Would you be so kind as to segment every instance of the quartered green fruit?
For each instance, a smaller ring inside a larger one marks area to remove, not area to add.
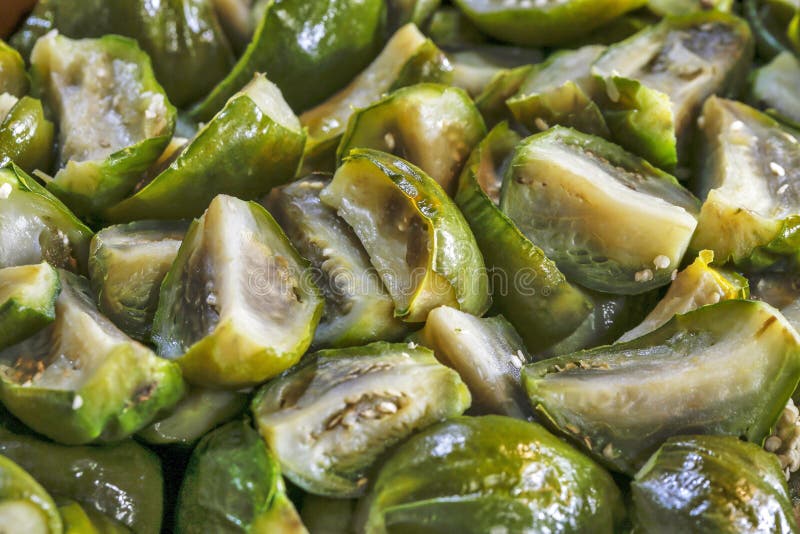
[[[28,173],[36,170],[49,171],[53,160],[54,136],[54,124],[46,119],[41,102],[37,99],[25,96],[18,101],[0,121],[0,165],[13,161]]]
[[[797,26],[800,20],[798,16],[799,7],[796,0],[743,0],[743,11],[754,32],[757,42],[759,55],[767,59],[786,51],[800,53],[800,30]]]
[[[28,92],[29,84],[29,80],[26,71],[25,63],[19,52],[10,46],[2,40],[0,40],[0,94],[7,93],[16,97],[21,98]]]
[[[309,172],[333,170],[336,148],[352,114],[356,110],[369,105],[391,90],[421,82],[447,82],[446,75],[452,68],[443,53],[417,29],[413,23],[409,23],[398,30],[387,42],[382,52],[356,77],[348,85],[319,105],[304,112],[300,117],[301,124],[307,129],[310,139],[306,151],[305,159],[315,160],[311,167],[306,162],[305,167]]]
[[[210,387],[241,388],[261,383],[295,364],[309,346],[322,311],[323,301],[307,270],[308,263],[299,255],[270,214],[258,204],[219,194],[211,203],[205,214],[191,225],[170,270],[162,284],[152,335],[160,355],[178,361],[189,383]]]
[[[109,209],[104,215],[111,221],[118,222],[145,219],[182,219],[200,216],[214,197],[221,192],[245,199],[256,198],[295,176],[302,157],[305,135],[296,117],[283,99],[279,89],[262,75],[257,75],[244,89],[232,97],[221,111],[201,129],[168,167],[151,181],[140,186],[134,195]]]
[[[531,360],[519,335],[502,315],[482,319],[446,306],[433,309],[429,314],[424,328],[412,338],[432,350],[440,362],[456,370],[467,385],[473,398],[473,408],[480,413],[492,413],[525,419],[529,411],[529,403],[520,382],[520,368]]]
[[[141,341],[149,341],[153,318],[157,307],[160,287],[177,254],[188,225],[182,221],[138,221],[133,223],[107,227],[97,233],[91,243],[89,266],[91,284],[96,295],[99,309],[129,336]]]
[[[130,440],[115,445],[93,446],[66,446],[44,441],[26,434],[16,434],[2,427],[0,431],[0,454],[7,456],[26,470],[57,500],[73,500],[78,502],[93,521],[101,515],[139,534],[159,534],[163,512],[163,484],[161,466],[158,457],[152,452]]]
[[[457,47],[447,54],[453,66],[452,85],[462,88],[470,95],[476,98],[483,92],[487,90],[495,79],[507,70],[522,66],[529,66],[542,60],[543,56],[541,50],[492,44],[479,44]]]
[[[489,82],[475,98],[475,104],[482,116],[487,127],[492,128],[503,121],[513,118],[505,102],[515,94],[533,69],[535,65],[524,65],[510,69],[504,69],[495,74]]]
[[[591,98],[596,91],[594,80],[591,75],[591,65],[605,51],[605,47],[600,45],[588,45],[577,50],[559,52],[549,57],[547,61],[534,67],[524,80],[515,94],[508,99],[507,104],[516,120],[533,132],[547,129],[552,125],[570,126],[587,133],[608,137],[608,130],[600,110]]]
[[[324,312],[314,335],[313,346],[321,348],[358,345],[380,340],[397,340],[406,330],[405,324],[394,316],[394,303],[371,264],[368,255],[347,223],[337,215],[334,209],[322,203],[319,197],[321,191],[330,181],[330,175],[315,174],[274,190],[265,202],[301,255],[310,261],[315,271],[314,280],[325,297]]]
[[[467,94],[461,89],[434,84],[418,84],[396,90],[380,100],[352,115],[337,151],[339,161],[345,158],[353,148],[371,148],[395,154],[416,165],[438,183],[447,193],[454,193],[457,177],[473,146],[484,137],[486,132],[482,117]]]
[[[306,532],[293,505],[287,496],[278,463],[257,432],[245,421],[234,421],[212,432],[203,438],[193,452],[181,487],[177,513],[176,532],[185,534],[215,532],[265,534],[302,533]]]
[[[759,444],[767,436],[800,380],[800,336],[777,310],[759,301],[728,300],[677,316],[655,331],[631,341],[557,357],[527,366],[523,371],[523,380],[535,410],[555,428],[611,468],[632,475],[667,438],[687,433],[731,435]]]
[[[109,34],[118,34],[133,38],[152,59],[156,75],[174,104],[183,106],[203,97],[229,70],[233,63],[233,57],[214,14],[212,4],[207,0],[163,0],[156,2],[145,0],[117,0],[111,3],[104,0],[40,0],[19,31],[12,37],[11,43],[27,57],[40,37],[54,29],[71,38],[100,37]]]
[[[430,310],[440,305],[449,305],[480,317],[492,301],[488,289],[488,278],[481,253],[467,224],[457,207],[436,182],[417,167],[389,154],[369,149],[353,149],[341,164],[332,181],[319,195],[323,202],[337,209],[337,213],[350,225],[366,250],[372,263],[395,302],[395,315],[409,322],[423,322]]]
[[[669,439],[636,475],[632,488],[636,528],[649,533],[696,532],[754,532],[793,533],[798,531],[789,498],[785,479],[776,458],[756,445],[744,442],[730,436],[684,436]]]
[[[130,529],[115,521],[101,514],[89,507],[85,508],[75,501],[67,500],[59,505],[58,510],[61,516],[64,526],[64,534],[131,534]]]
[[[10,459],[0,454],[0,532],[11,534],[15,532],[29,534],[61,534],[63,530],[63,524],[57,508],[51,497],[47,492],[31,475]]]
[[[648,0],[647,4],[647,8],[656,14],[661,16],[676,15],[684,15],[702,11],[716,10],[726,12],[730,12],[733,4],[733,0]]]
[[[376,0],[330,0],[310,2],[306,0],[279,0],[261,3],[263,11],[250,43],[230,73],[191,112],[196,120],[207,120],[223,106],[227,100],[258,72],[265,72],[280,89],[293,110],[301,111],[317,104],[341,88],[372,60],[380,48],[385,17],[384,1]]]
[[[800,58],[790,52],[783,52],[777,56],[768,64],[754,71],[751,89],[751,99],[754,105],[765,110],[769,114],[795,128],[800,128],[800,96],[796,89],[800,84]]]
[[[157,420],[137,433],[138,438],[148,443],[156,445],[168,445],[172,444],[190,446],[215,427],[232,419],[242,412],[246,406],[249,397],[246,393],[240,392],[199,388],[191,388],[179,402],[171,408],[166,416]]]
[[[669,283],[672,271],[680,264],[696,226],[697,200],[672,177],[604,139],[560,127],[555,127],[545,132],[532,136],[519,145],[504,179],[500,207],[528,238],[541,247],[547,257],[554,261],[569,279],[593,290],[617,294],[640,294]]]
[[[456,372],[438,363],[430,349],[378,342],[363,347],[321,351],[306,357],[300,366],[264,386],[253,401],[253,412],[262,435],[278,458],[285,475],[295,484],[314,494],[341,498],[358,496],[365,491],[369,469],[378,457],[392,446],[418,430],[441,420],[463,413],[470,406],[470,393]]]
[[[93,233],[85,226],[55,197],[13,163],[0,165],[0,234],[3,238],[0,242],[0,268],[34,264],[46,261],[53,266],[86,273],[89,245]]]
[[[502,177],[507,163],[520,139],[504,122],[493,129],[475,149],[466,164],[460,178],[456,201],[473,232],[490,272],[489,280],[493,299],[493,309],[500,313],[514,325],[531,351],[537,352],[564,338],[576,329],[587,316],[592,306],[587,296],[580,290],[569,283],[553,262],[548,259],[540,249],[527,239],[498,207]]]
[[[703,250],[687,268],[676,274],[667,292],[657,305],[639,325],[625,333],[618,341],[623,342],[633,340],[657,329],[668,322],[674,315],[686,313],[702,306],[714,304],[722,300],[749,298],[749,289],[747,280],[737,273],[716,268],[710,265],[714,258],[713,251]]]
[[[49,189],[80,215],[95,215],[101,210],[122,199],[131,192],[142,174],[159,156],[171,138],[174,127],[175,111],[155,78],[148,57],[133,40],[117,36],[106,36],[99,39],[72,40],[53,32],[38,41],[31,55],[34,83],[59,122],[60,170],[48,184]]]
[[[354,520],[355,508],[357,501],[353,499],[343,499],[324,497],[306,493],[303,497],[300,513],[303,523],[311,534],[355,534]]]
[[[744,81],[752,56],[752,39],[748,25],[736,16],[714,11],[666,19],[609,48],[594,64],[593,71],[605,89],[601,104],[608,126],[615,140],[627,149],[644,157],[657,166],[668,169],[685,160],[691,147],[694,121],[704,100],[712,94],[736,93]]]
[[[697,232],[692,241],[692,249],[711,249],[720,263],[730,260],[751,269],[767,268],[782,259],[797,260],[800,256],[800,191],[797,184],[800,174],[800,144],[794,132],[783,127],[769,117],[739,102],[711,97],[703,107],[703,167],[699,182],[700,197],[705,199],[699,216]]]
[[[60,291],[60,285],[57,271],[47,263],[42,264],[2,268],[0,272],[0,350],[19,342],[40,330],[55,319],[55,301]]]
[[[430,428],[406,441],[389,458],[381,469],[364,507],[366,518],[365,532],[369,534],[417,532],[421,533],[450,532],[478,533],[499,532],[501,528],[506,532],[584,532],[611,533],[620,528],[625,514],[619,490],[607,472],[537,424],[500,416],[458,417]]]
[[[533,2],[525,0],[455,0],[455,3],[480,30],[500,40],[527,46],[558,45],[574,39],[625,13],[646,4],[646,0],[563,0],[555,2]]]
[[[68,444],[81,444],[96,441],[116,441],[129,436],[150,422],[159,411],[170,407],[182,397],[184,386],[177,364],[159,358],[144,346],[130,339],[97,311],[86,280],[65,271],[59,271],[61,291],[56,301],[56,317],[53,323],[29,339],[0,351],[0,397],[9,411],[34,430],[56,441]]]

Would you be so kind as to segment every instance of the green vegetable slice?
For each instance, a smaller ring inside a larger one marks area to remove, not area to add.
[[[800,144],[794,132],[783,127],[769,117],[739,102],[712,97],[705,104],[703,110],[703,167],[698,186],[704,202],[700,213],[697,231],[692,242],[692,249],[712,249],[720,262],[731,260],[750,269],[759,269],[768,267],[784,259],[796,260],[800,246],[800,191],[796,184],[800,174]]]
[[[29,474],[9,458],[0,455],[0,531],[9,533],[18,532],[28,534],[60,534],[63,530],[63,524],[57,508],[51,497],[43,487]]]
[[[456,417],[419,433],[397,448],[381,468],[364,507],[366,519],[365,532],[372,534],[418,532],[492,532],[504,528],[509,532],[616,532],[620,527],[625,514],[620,493],[609,474],[592,461],[548,432],[540,425],[500,416]]]
[[[118,36],[106,36],[99,39],[73,40],[53,32],[39,39],[31,55],[33,78],[47,104],[59,120],[59,170],[47,187],[80,215],[97,215],[99,211],[120,200],[132,191],[141,174],[157,159],[171,138],[175,120],[175,111],[155,78],[148,57],[133,40]]]
[[[672,177],[604,139],[561,127],[555,127],[545,132],[532,136],[519,145],[504,179],[501,208],[526,236],[541,247],[547,257],[553,260],[569,279],[593,290],[617,294],[640,294],[669,283],[672,271],[680,264],[696,226],[697,200]]]
[[[377,273],[370,263],[368,255],[347,223],[337,215],[335,210],[321,202],[319,197],[323,188],[330,183],[330,175],[315,174],[274,190],[265,202],[301,255],[310,261],[314,269],[315,281],[325,297],[324,312],[314,335],[313,346],[318,348],[352,346],[379,340],[397,340],[407,329],[402,321],[394,317],[394,302],[382,284]]]
[[[649,455],[669,437],[688,433],[732,435],[760,444],[768,434],[800,380],[800,336],[778,311],[763,302],[728,300],[677,316],[655,331],[631,341],[549,359],[527,366],[523,371],[523,379],[533,406],[552,426],[609,467],[631,475],[643,465]]]
[[[25,63],[19,52],[0,39],[0,74],[0,94],[6,93],[21,99],[28,92],[29,86],[29,80],[26,71]]]
[[[177,512],[177,531],[185,534],[213,532],[235,532],[265,534],[307,533],[292,503],[287,497],[279,466],[277,461],[257,432],[246,421],[234,421],[206,435],[194,450],[181,487]]]
[[[59,274],[61,289],[55,305],[56,317],[54,322],[31,338],[0,351],[0,397],[8,410],[34,430],[56,441],[67,444],[81,444],[96,441],[116,441],[129,436],[150,422],[159,411],[175,404],[183,393],[184,385],[177,364],[159,358],[146,347],[130,339],[96,310],[87,280],[62,270]]]
[[[161,466],[158,457],[152,452],[130,440],[118,444],[99,446],[66,446],[48,442],[26,434],[16,434],[4,428],[0,428],[0,454],[11,459],[25,469],[57,500],[73,500],[79,502],[91,519],[96,519],[100,514],[126,527],[138,534],[158,534],[162,523],[163,507],[163,484]]]
[[[488,279],[482,256],[469,227],[457,207],[436,182],[415,166],[392,155],[369,149],[353,149],[341,164],[331,183],[319,195],[323,202],[337,209],[337,213],[349,224],[363,245],[395,303],[395,315],[409,322],[423,322],[430,310],[440,305],[450,305],[479,316],[488,308],[491,300],[488,290]]]
[[[730,436],[683,436],[669,439],[636,475],[632,488],[635,522],[643,531],[657,533],[678,532],[756,532],[795,533],[798,529],[789,500],[786,482],[776,458],[753,444],[747,443]]]
[[[782,52],[768,64],[754,71],[751,89],[751,99],[755,106],[765,110],[769,114],[795,128],[800,128],[800,97],[794,89],[800,85],[800,59],[790,52]]]
[[[522,66],[529,66],[542,60],[543,54],[541,50],[492,44],[478,44],[474,45],[456,47],[447,53],[453,67],[452,85],[462,88],[471,96],[475,97],[488,90],[494,80],[508,70]]]
[[[19,342],[40,330],[55,319],[55,301],[60,291],[60,285],[57,271],[47,263],[33,265],[0,268],[0,350]]]
[[[162,284],[152,337],[161,356],[177,360],[189,382],[201,386],[237,389],[258,384],[280,373],[297,362],[309,346],[322,311],[323,301],[307,270],[308,263],[299,255],[275,221],[265,209],[255,202],[248,202],[220,194],[211,203],[205,214],[191,224],[174,262]]]
[[[20,99],[9,111],[5,118],[0,120],[0,166],[12,161],[28,173],[38,169],[45,172],[49,171],[53,160],[54,136],[54,124],[46,119],[41,102],[37,99],[25,96]]]
[[[733,0],[648,0],[647,5],[648,9],[660,16],[677,15],[685,15],[701,11],[717,10],[724,12],[730,12],[732,8]]]
[[[0,242],[0,268],[34,264],[46,261],[55,267],[86,273],[88,258],[89,244],[93,234],[90,229],[83,225],[66,206],[13,163],[0,165],[0,234],[3,238]]]
[[[91,243],[89,266],[91,285],[96,295],[99,309],[129,336],[141,341],[149,341],[154,315],[157,307],[160,287],[177,254],[188,225],[182,221],[138,221],[129,224],[106,227],[95,235]]]
[[[430,349],[379,342],[361,347],[321,351],[306,357],[299,367],[264,386],[253,401],[253,411],[261,433],[278,459],[286,476],[295,484],[314,494],[341,498],[361,495],[366,488],[369,469],[378,457],[392,446],[416,431],[441,420],[463,413],[470,406],[470,393],[456,372],[438,363]]]
[[[272,187],[283,184],[295,176],[302,156],[306,136],[296,117],[286,103],[277,87],[261,75],[257,75],[247,86],[229,100],[224,109],[202,128],[167,168],[148,183],[139,184],[134,195],[109,209],[104,215],[113,222],[125,222],[144,219],[183,219],[200,216],[214,197],[222,192],[245,199],[253,199],[268,192]]]
[[[440,184],[446,192],[453,194],[460,170],[473,147],[486,133],[482,117],[467,94],[460,89],[433,84],[419,84],[399,89],[351,116],[347,128],[337,150],[337,156],[340,161],[346,157],[353,148],[371,148],[395,154],[416,165]]]
[[[413,23],[420,27],[424,27],[438,9],[442,0],[386,0],[387,8],[388,28],[391,33],[408,23]]]
[[[531,360],[519,335],[510,323],[501,315],[489,318],[479,318],[447,306],[442,306],[430,311],[424,328],[414,335],[412,339],[433,350],[439,361],[457,371],[470,390],[473,400],[473,409],[481,413],[491,413],[525,419],[529,411],[529,403],[520,382],[520,368]]]
[[[752,57],[752,38],[748,25],[742,20],[730,14],[712,11],[676,17],[668,17],[659,24],[647,28],[608,49],[594,64],[593,71],[605,88],[601,104],[608,126],[615,140],[628,149],[644,157],[659,167],[669,169],[686,160],[691,146],[694,121],[704,100],[712,94],[736,93],[744,82]]]

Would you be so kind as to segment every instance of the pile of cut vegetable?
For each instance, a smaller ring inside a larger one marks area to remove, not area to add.
[[[800,129],[800,0],[38,0],[0,44],[0,534],[221,533],[284,534],[452,534],[800,532]]]

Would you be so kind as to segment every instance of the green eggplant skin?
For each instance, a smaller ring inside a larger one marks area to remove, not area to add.
[[[16,532],[24,532],[28,534],[61,534],[63,530],[63,523],[53,499],[41,485],[27,472],[8,457],[0,455],[0,531],[9,533]]]
[[[285,493],[285,489],[278,462],[259,435],[250,425],[248,421],[233,421],[211,432],[202,439],[192,453],[180,491],[177,509],[176,534],[188,534],[214,532],[247,533],[259,534],[304,532],[298,515]]]
[[[266,193],[273,187],[289,181],[296,175],[303,153],[306,136],[276,87],[262,75],[257,75],[247,86],[229,100],[223,109],[204,126],[166,169],[128,198],[104,211],[104,219],[118,223],[146,219],[168,220],[187,219],[200,216],[215,196],[224,193],[246,199],[254,199]]]
[[[28,173],[38,170],[46,172],[50,170],[54,157],[54,124],[45,117],[41,101],[24,95],[11,109],[4,119],[0,120],[0,166],[11,160]]]
[[[195,120],[207,120],[223,106],[227,100],[258,72],[265,72],[281,90],[292,109],[298,112],[311,108],[344,86],[368,64],[380,50],[386,21],[385,2],[378,0],[327,0],[310,2],[306,0],[278,0],[262,4],[266,6],[250,43],[232,70],[190,113]],[[307,83],[314,78],[315,83]]]
[[[71,499],[141,534],[158,534],[161,528],[163,509],[163,481],[160,461],[154,453],[130,440],[113,445],[95,446],[67,446],[45,441],[27,433],[16,433],[0,427],[0,453],[14,461],[27,471],[56,499]]]
[[[708,434],[731,435],[759,444],[767,437],[800,380],[800,336],[779,312],[765,303],[745,300],[725,300],[675,317],[655,331],[633,340],[544,360],[523,368],[523,381],[536,413],[549,425],[606,466],[632,476],[667,438],[683,434]]]
[[[55,303],[61,288],[57,271],[46,262],[35,265],[11,267],[0,269],[0,351],[31,336],[55,320]]]
[[[29,86],[29,79],[26,70],[25,62],[18,51],[4,41],[0,39],[0,74],[0,94],[6,93],[21,99],[28,92]]]
[[[461,175],[455,200],[472,230],[490,273],[489,279],[493,301],[493,310],[503,315],[516,329],[522,337],[527,348],[533,352],[538,352],[566,337],[578,327],[591,311],[593,305],[583,291],[569,283],[554,263],[545,256],[544,252],[530,241],[498,207],[503,173],[521,138],[503,122],[498,125],[476,146],[465,165]]]
[[[460,532],[477,534],[497,531],[512,532],[576,532],[611,533],[620,528],[625,515],[620,492],[607,472],[598,465],[548,432],[541,425],[501,416],[456,417],[432,427],[414,436],[395,449],[382,466],[367,498],[362,504],[361,516],[365,518],[363,531],[369,534]]]
[[[500,40],[526,46],[560,45],[575,39],[629,11],[645,5],[646,0],[566,0],[539,3],[522,0],[455,0],[455,3],[470,20],[482,31]]]
[[[0,242],[0,268],[40,263],[46,261],[55,267],[62,268],[81,273],[87,272],[89,246],[93,233],[59,200],[13,162],[0,165],[0,234],[4,237]]]
[[[631,486],[633,502],[634,523],[641,532],[654,533],[693,532],[750,532],[795,533],[799,531],[790,502],[785,478],[776,457],[754,444],[741,441],[733,436],[701,436],[676,436],[665,442],[636,475]]]
[[[27,58],[38,39],[53,29],[71,38],[94,38],[109,34],[117,34],[135,39],[152,59],[157,78],[175,105],[184,106],[204,97],[228,72],[233,64],[233,55],[221,30],[210,0],[165,0],[155,3],[148,0],[121,0],[111,3],[104,0],[40,0],[10,42]]]

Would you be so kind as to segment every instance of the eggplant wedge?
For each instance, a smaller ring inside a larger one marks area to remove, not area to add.
[[[0,120],[0,166],[12,161],[28,173],[38,170],[45,172],[49,172],[53,160],[54,142],[54,124],[46,119],[41,102],[37,99],[25,96],[20,99],[9,111],[5,118]]]
[[[63,530],[63,523],[53,499],[41,485],[28,473],[10,459],[0,455],[0,531],[9,533],[18,532],[28,534],[61,534]]]
[[[46,262],[39,264],[4,268],[0,270],[0,351],[31,336],[55,320],[55,302],[60,290],[59,276],[56,270]]]
[[[536,412],[561,434],[569,438],[594,457],[614,470],[633,475],[668,437],[686,434],[714,434],[740,437],[760,445],[768,435],[800,380],[800,336],[778,311],[765,303],[743,300],[727,300],[677,316],[655,331],[631,341],[557,357],[527,366],[523,371],[523,381]]]
[[[796,90],[800,85],[800,58],[790,52],[783,52],[777,56],[768,64],[754,71],[751,88],[751,100],[755,106],[766,111],[770,115],[794,128],[800,128],[800,96]]]
[[[469,391],[456,372],[440,364],[429,349],[379,342],[360,347],[322,351],[307,356],[298,367],[264,386],[253,401],[253,413],[262,435],[282,466],[283,472],[293,483],[313,494],[342,498],[359,496],[365,491],[371,466],[390,447],[417,431],[439,421],[461,414],[469,407],[471,399]]]

